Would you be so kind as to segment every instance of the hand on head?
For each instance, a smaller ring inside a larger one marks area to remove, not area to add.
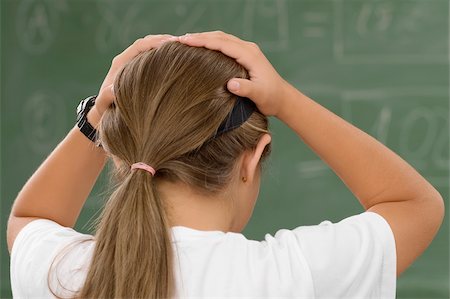
[[[232,35],[217,31],[212,32],[187,34],[179,38],[179,42],[190,46],[203,47],[213,50],[217,50],[230,57],[235,59],[241,65],[246,68],[250,76],[249,80],[240,78],[235,78],[229,81],[227,85],[229,91],[237,95],[249,98],[257,104],[259,110],[264,114],[276,116],[282,104],[284,91],[287,83],[277,72],[255,43],[242,40]]]
[[[114,97],[113,84],[117,74],[121,68],[139,54],[157,47],[168,41],[178,40],[178,37],[165,34],[163,35],[147,35],[146,37],[138,39],[126,49],[112,60],[112,64],[100,88],[99,95],[96,100],[95,108],[101,116],[104,112],[114,101]]]

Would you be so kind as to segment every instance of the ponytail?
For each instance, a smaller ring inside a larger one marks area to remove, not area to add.
[[[156,192],[153,175],[144,171],[130,171],[113,193],[107,203],[103,211],[102,216],[97,228],[96,239],[96,245],[89,271],[86,278],[86,282],[79,294],[79,298],[167,298],[172,296],[173,284],[172,254],[171,239],[169,233],[168,223],[164,207]]]

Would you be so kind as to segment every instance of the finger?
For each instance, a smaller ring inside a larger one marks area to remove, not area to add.
[[[147,37],[141,38],[137,40],[120,54],[116,57],[123,63],[127,62],[136,56],[141,53],[152,49],[158,47],[165,42],[178,40],[178,37],[169,35],[148,35]]]
[[[104,88],[102,88],[96,100],[96,105],[95,103],[96,108],[100,115],[103,115],[104,111],[114,102],[115,98],[114,90],[113,88],[113,84],[109,85]]]
[[[207,38],[211,37],[224,40],[229,40],[245,42],[247,42],[231,34],[226,33],[221,31],[212,31],[208,32],[192,33],[187,33],[183,36],[180,36],[180,38],[187,38],[188,40],[191,38]]]
[[[189,34],[179,38],[179,42],[183,43],[190,46],[200,47],[204,47],[213,50],[219,51],[228,56],[235,59],[239,63],[248,69],[252,66],[251,60],[252,62],[253,60],[251,56],[256,45],[242,40],[234,36],[227,34],[219,32],[207,32],[203,33]]]
[[[218,32],[204,32],[202,33],[187,34],[183,36],[180,36],[179,41],[190,46],[203,47],[213,50],[218,50],[231,57],[236,58],[237,55],[235,55],[237,51],[230,51],[230,48],[238,48],[239,45],[243,46],[244,41],[230,35],[224,33]],[[229,44],[233,47],[224,47],[225,44]]]
[[[149,34],[151,35],[147,35],[144,37],[145,39],[157,37],[168,37],[166,38],[174,37],[173,35],[167,34],[161,34],[157,35]]]
[[[257,89],[254,82],[251,81],[246,79],[238,78],[233,78],[227,82],[227,86],[228,90],[234,94],[235,94],[242,97],[246,97],[252,99],[256,98]]]
[[[147,36],[143,38],[137,40],[122,53],[124,58],[126,58],[131,59],[139,54],[139,53],[150,50],[159,46],[163,43],[169,41],[178,39],[178,37],[167,35],[154,35],[152,36]]]

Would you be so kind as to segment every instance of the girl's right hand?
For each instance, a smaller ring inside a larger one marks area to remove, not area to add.
[[[268,115],[278,116],[284,100],[286,92],[290,85],[279,75],[257,45],[255,43],[242,40],[232,35],[219,31],[187,34],[179,38],[179,42],[183,43],[190,46],[203,47],[213,50],[217,50],[228,56],[233,58],[249,72],[250,79],[235,78],[230,80],[227,85],[230,92],[240,96],[249,98],[256,103],[257,107],[263,114]]]
[[[128,62],[141,53],[159,47],[165,42],[178,40],[178,38],[170,35],[164,34],[162,35],[147,35],[146,37],[137,39],[134,43],[113,59],[111,66],[101,86],[94,106],[88,114],[88,119],[90,124],[97,126],[104,112],[114,101],[115,97],[114,98],[113,84],[117,74]]]

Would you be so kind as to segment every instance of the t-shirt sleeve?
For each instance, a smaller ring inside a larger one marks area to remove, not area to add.
[[[61,226],[55,222],[44,219],[38,219],[27,224],[19,233],[16,238],[11,251],[11,262],[10,267],[11,285],[14,298],[46,298],[53,297],[48,287],[48,274],[53,262],[57,262],[60,257],[64,257],[65,250],[70,253],[67,258],[71,259],[72,269],[82,268],[84,266],[73,262],[73,257],[78,257],[80,261],[87,260],[82,256],[90,252],[87,248],[93,242],[84,242],[82,241],[92,239],[92,236],[79,233],[71,228]],[[61,289],[69,289],[75,286],[83,278],[74,272],[73,275],[69,275],[71,283],[65,286]],[[57,267],[53,274],[62,275],[60,283],[68,282],[68,277],[67,273],[58,273]],[[60,295],[61,287],[55,285],[54,290]],[[51,281],[52,289],[54,282],[51,277]]]
[[[381,215],[371,212],[366,212],[361,214],[347,218],[335,224],[327,221],[315,226],[305,226],[294,229],[293,232],[310,269],[316,298],[395,298],[396,280],[396,253],[394,237],[389,225]]]

